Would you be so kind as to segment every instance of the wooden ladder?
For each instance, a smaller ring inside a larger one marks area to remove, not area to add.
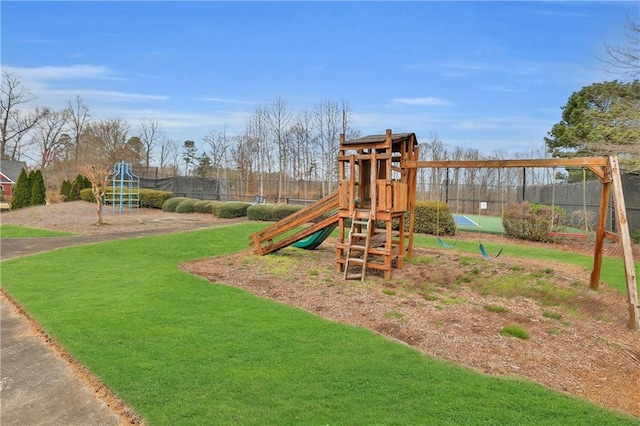
[[[365,276],[371,236],[372,224],[372,220],[369,212],[364,212],[355,210],[351,219],[351,225],[348,239],[349,239],[345,261],[344,270],[344,279],[352,279],[359,278],[362,282]],[[353,265],[360,265],[361,269],[359,274],[349,274],[349,267]],[[364,237],[364,245],[362,240]]]

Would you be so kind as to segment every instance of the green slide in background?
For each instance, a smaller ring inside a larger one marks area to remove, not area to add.
[[[337,226],[337,223],[334,223],[314,233],[308,237],[293,244],[291,244],[295,247],[310,250],[312,250],[316,248],[334,231]]]

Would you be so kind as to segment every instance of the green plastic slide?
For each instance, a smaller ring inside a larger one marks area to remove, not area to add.
[[[334,223],[314,233],[308,237],[293,244],[291,244],[295,247],[310,250],[312,250],[318,247],[334,230],[338,224]]]

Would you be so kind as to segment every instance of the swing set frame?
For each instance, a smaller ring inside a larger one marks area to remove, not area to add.
[[[434,168],[540,168],[563,167],[573,168],[578,167],[589,168],[600,180],[602,186],[595,239],[595,244],[593,258],[593,266],[590,278],[590,288],[596,290],[599,286],[602,266],[604,238],[621,243],[625,270],[629,316],[629,327],[634,330],[640,330],[640,303],[638,297],[638,287],[632,248],[632,242],[629,231],[618,160],[616,156],[609,157],[582,157],[537,159],[499,160],[427,161],[406,160],[401,162],[401,169]],[[618,233],[615,234],[606,230],[609,200],[612,196]],[[413,234],[414,212],[411,208],[409,212],[410,229],[406,255],[411,259],[413,244]]]

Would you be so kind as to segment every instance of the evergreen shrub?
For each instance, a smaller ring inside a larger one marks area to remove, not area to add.
[[[240,202],[224,202],[219,208],[218,212],[217,217],[226,219],[247,216],[247,210],[251,205],[250,203]]]
[[[95,203],[96,201],[92,191],[91,188],[86,188],[79,191],[79,195],[78,200],[80,200]]]
[[[194,206],[194,212],[199,213],[212,213],[211,207],[211,200],[201,200],[197,202],[196,202]]]
[[[225,203],[221,201],[211,201],[210,203],[211,207],[211,211],[214,216],[218,217],[220,207]]]
[[[189,199],[186,197],[174,197],[166,200],[162,205],[162,210],[165,212],[175,212],[177,206],[183,201]]]
[[[43,176],[41,170],[35,170],[31,184],[32,184],[30,198],[30,205],[46,205],[46,188]]]
[[[555,207],[555,213],[551,206],[526,202],[519,202],[517,203],[510,203],[505,209],[503,217],[503,226],[507,235],[512,237],[530,241],[549,242],[555,240],[549,232],[560,232],[565,229],[566,211],[559,207]]]
[[[69,201],[69,199],[71,188],[71,183],[68,179],[64,179],[61,184],[60,191],[60,195],[62,196],[64,201]]]
[[[304,206],[296,205],[284,204],[280,204],[273,207],[273,218],[270,220],[278,221],[304,208]]]
[[[274,206],[270,204],[252,204],[247,210],[247,216],[249,220],[260,221],[273,221],[273,214]]]
[[[156,190],[154,189],[140,188],[140,208],[147,208],[162,209],[164,202],[173,197],[173,193],[169,191]]]
[[[176,213],[191,213],[195,212],[195,204],[200,200],[189,198],[188,198],[179,203],[176,207],[175,210]]]
[[[27,173],[25,169],[22,169],[19,176],[14,188],[11,200],[11,208],[14,210],[30,206],[31,190],[31,186],[29,182],[29,178]]]
[[[414,232],[438,235],[454,235],[457,230],[456,225],[448,205],[437,201],[418,201],[415,206],[415,215]],[[408,228],[408,219],[405,222]]]

